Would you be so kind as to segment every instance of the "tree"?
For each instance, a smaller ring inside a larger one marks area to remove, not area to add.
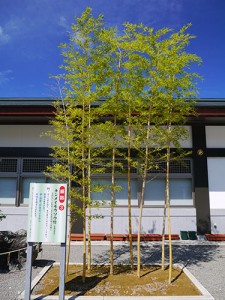
[[[111,153],[111,161],[110,165],[111,169],[111,186],[110,215],[110,274],[113,274],[114,270],[114,252],[113,245],[114,223],[114,217],[115,195],[116,190],[120,189],[120,187],[116,186],[115,177],[117,163],[116,158],[119,154],[118,146],[120,142],[119,138],[121,135],[121,129],[118,125],[118,120],[122,120],[123,108],[122,94],[123,90],[123,73],[124,53],[120,46],[120,39],[117,35],[115,29],[107,29],[102,36],[102,41],[108,45],[108,55],[107,59],[108,63],[108,79],[107,83],[109,88],[108,92],[107,97],[104,102],[98,110],[101,115],[103,120],[106,116],[110,116],[110,119],[101,124],[100,130],[107,138],[104,139],[103,146],[104,150],[102,151],[109,150]]]
[[[141,111],[143,100],[143,92],[145,83],[145,79],[143,76],[143,71],[141,66],[142,62],[139,55],[137,55],[137,51],[139,51],[139,45],[135,37],[135,29],[136,27],[128,23],[125,23],[124,36],[121,45],[126,54],[126,60],[124,64],[124,88],[122,96],[124,103],[124,126],[126,129],[123,136],[124,141],[127,148],[127,152],[126,156],[127,166],[128,206],[128,218],[130,258],[131,269],[134,269],[133,251],[132,232],[132,223],[131,200],[131,169],[134,168],[138,169],[137,160],[132,157],[132,152],[134,148],[140,149],[140,144],[138,140],[140,135],[139,134],[140,111]],[[135,136],[135,132],[137,133]]]
[[[168,217],[170,248],[170,276],[172,265],[172,249],[170,229],[170,210],[169,175],[171,157],[171,145],[179,146],[179,142],[186,134],[184,126],[187,118],[193,111],[192,102],[185,99],[196,97],[195,81],[198,75],[189,71],[190,65],[201,60],[195,55],[186,53],[185,49],[193,37],[185,32],[190,26],[184,26],[177,33],[173,33],[171,29],[165,28],[157,31],[141,24],[125,24],[123,33],[119,35],[115,28],[105,28],[102,15],[94,18],[91,13],[91,9],[87,8],[80,18],[76,18],[68,44],[62,44],[64,63],[62,67],[64,73],[57,76],[64,81],[63,94],[63,101],[56,103],[56,117],[52,122],[54,129],[52,137],[59,143],[53,147],[53,154],[57,162],[51,169],[54,178],[59,179],[70,180],[76,184],[75,188],[71,188],[71,198],[80,200],[82,204],[81,210],[75,204],[74,211],[82,215],[84,239],[83,262],[83,280],[85,280],[86,260],[86,222],[88,210],[88,223],[89,267],[91,262],[90,234],[93,202],[91,198],[91,191],[96,189],[92,183],[92,169],[95,161],[101,160],[100,156],[111,158],[100,171],[111,170],[110,227],[110,273],[113,274],[113,265],[114,255],[113,244],[115,193],[122,188],[116,184],[116,169],[125,167],[116,159],[124,157],[127,161],[128,197],[128,214],[131,265],[133,268],[132,226],[131,201],[131,167],[135,166],[138,170],[142,180],[138,229],[138,262],[137,273],[140,278],[141,254],[141,241],[142,218],[145,196],[146,184],[149,177],[149,173],[152,168],[158,168],[158,161],[166,160],[166,179],[165,216],[167,211]],[[132,150],[136,150],[138,161],[132,158]],[[165,227],[165,218],[163,228]]]
[[[189,54],[184,51],[189,42],[194,37],[186,33],[190,25],[184,26],[176,33],[172,33],[171,29],[166,28],[157,31],[142,25],[132,25],[128,24],[127,27],[132,34],[133,38],[133,45],[136,45],[135,54],[139,58],[136,61],[136,67],[139,71],[140,77],[145,79],[145,83],[142,92],[142,108],[139,112],[141,126],[145,128],[144,139],[141,140],[142,148],[144,144],[145,151],[142,162],[142,189],[140,201],[140,210],[138,230],[138,276],[140,276],[140,239],[142,214],[147,176],[148,170],[158,163],[155,162],[156,153],[160,154],[160,150],[166,148],[166,197],[165,206],[168,212],[168,217],[170,252],[170,276],[169,280],[171,283],[172,257],[172,252],[170,228],[169,181],[169,164],[171,156],[170,150],[171,144],[179,147],[179,141],[187,135],[184,126],[188,116],[193,113],[193,101],[187,101],[187,98],[192,98],[196,97],[196,79],[200,77],[194,73],[190,73],[189,68],[192,63],[199,63],[200,59],[194,54]],[[138,152],[143,153],[141,146]],[[153,152],[149,149],[154,145]],[[161,137],[158,134],[160,127]],[[139,133],[144,131],[140,128]],[[139,70],[140,62],[141,66]]]
[[[139,117],[139,121],[138,130],[136,135],[135,146],[139,154],[139,166],[140,164],[139,173],[141,174],[142,182],[142,186],[140,199],[140,203],[138,227],[137,259],[137,274],[140,278],[141,256],[141,239],[142,217],[146,184],[148,171],[153,165],[154,158],[153,154],[155,150],[150,150],[154,143],[154,128],[155,116],[157,112],[157,87],[154,81],[154,77],[152,73],[154,71],[155,55],[155,46],[157,42],[157,38],[160,38],[164,33],[164,31],[159,31],[155,36],[153,30],[142,25],[132,25],[128,24],[127,26],[130,32],[132,32],[136,66],[134,67],[138,70],[139,78],[139,82],[141,82],[141,87],[139,101],[139,106],[140,110],[138,111]]]
[[[51,122],[56,132],[50,135],[60,144],[53,147],[53,156],[61,163],[55,164],[51,171],[57,178],[62,167],[62,160],[66,156],[65,148],[66,143],[68,150],[68,140],[69,142],[69,160],[76,175],[71,179],[77,186],[76,191],[73,195],[75,199],[80,200],[82,204],[81,209],[75,204],[75,211],[82,215],[84,243],[83,252],[83,281],[85,280],[86,264],[86,210],[89,206],[89,214],[91,214],[90,184],[91,168],[91,128],[94,118],[92,111],[92,107],[95,101],[99,99],[104,92],[105,70],[105,64],[99,59],[105,56],[105,49],[103,49],[103,44],[99,42],[100,35],[103,27],[102,14],[95,18],[91,14],[91,9],[87,8],[80,18],[76,18],[75,22],[72,26],[72,33],[68,44],[61,44],[62,52],[64,59],[64,63],[61,67],[66,72],[58,76],[64,81],[63,91],[64,95],[63,106],[59,103],[56,104],[56,118]],[[68,180],[69,173],[68,169],[63,171],[67,171],[63,176]],[[64,132],[65,122],[68,135],[66,139]],[[91,252],[89,242],[89,256]],[[87,219],[90,221],[92,216]],[[90,265],[90,257],[89,259],[89,267]],[[90,231],[88,235],[90,238]]]
[[[193,99],[197,97],[196,79],[200,78],[197,74],[189,71],[192,63],[201,63],[200,58],[194,54],[190,54],[185,51],[190,41],[195,36],[185,33],[190,26],[190,24],[182,27],[178,32],[170,34],[167,39],[160,41],[160,54],[161,58],[157,61],[156,72],[157,76],[154,80],[159,84],[158,95],[160,100],[157,124],[158,128],[157,134],[159,138],[159,143],[166,152],[165,156],[166,166],[165,195],[165,205],[163,223],[162,259],[162,268],[164,268],[164,241],[165,227],[166,211],[168,215],[169,252],[169,283],[171,283],[172,269],[172,252],[171,233],[170,210],[170,194],[169,185],[170,163],[171,159],[179,159],[188,154],[181,151],[180,141],[188,137],[188,132],[184,126],[187,120],[187,117],[194,114],[194,103]],[[180,152],[177,157],[171,156],[171,146],[175,146],[178,151]]]

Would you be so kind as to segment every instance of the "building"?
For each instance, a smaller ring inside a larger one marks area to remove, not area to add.
[[[197,231],[199,235],[207,233],[225,233],[225,224],[223,220],[225,216],[225,99],[201,99],[195,104],[199,116],[191,118],[187,124],[191,137],[182,143],[184,149],[192,150],[192,154],[182,164],[174,163],[171,168],[171,216],[173,233],[178,233],[182,230],[189,231]],[[54,110],[51,99],[21,98],[0,99],[0,209],[7,217],[0,224],[0,230],[16,230],[27,227],[27,219],[29,192],[29,182],[45,182],[49,180],[43,173],[47,165],[51,164],[53,159],[49,157],[52,143],[51,139],[43,134],[50,128],[49,121],[54,115]],[[163,210],[163,190],[165,174],[157,174],[157,180],[148,181],[144,206],[142,232],[147,233],[161,233]],[[128,233],[126,187],[124,183],[125,178],[121,175],[118,179],[120,185],[125,188],[117,196],[117,204],[115,208],[115,233]],[[137,232],[139,209],[138,197],[139,193],[139,185],[138,177],[135,171],[132,175],[132,201],[133,231]],[[93,219],[92,224],[92,232],[98,232],[109,233],[110,208],[106,205],[97,211],[105,217],[101,219]],[[107,183],[107,173],[100,178],[94,175],[93,180],[100,180]],[[82,227],[76,224],[73,229],[78,234]],[[98,194],[92,194],[98,200]],[[149,178],[154,175],[149,173]]]

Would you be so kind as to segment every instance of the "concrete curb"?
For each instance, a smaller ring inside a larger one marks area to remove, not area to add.
[[[193,275],[186,267],[180,264],[174,264],[173,267],[179,267],[186,275],[198,289],[202,295],[198,296],[65,296],[65,300],[102,300],[180,300],[197,300],[195,299],[202,300],[215,300],[214,298],[203,286]],[[56,262],[54,263],[50,263],[42,269],[42,270],[34,279],[31,284],[31,291],[36,286],[41,279],[53,265],[57,266],[61,263]],[[31,295],[30,299],[35,300],[42,300],[40,299],[49,300],[58,300],[58,296],[35,295]],[[24,290],[16,300],[23,300],[25,296],[25,292]]]
[[[214,246],[216,245],[225,246],[225,242],[223,241],[216,241],[198,240],[172,240],[173,246],[180,245],[207,246]],[[110,241],[105,240],[103,241],[93,241],[90,243],[94,246],[106,246],[110,245]],[[141,244],[144,245],[161,245],[162,241],[141,241]],[[114,245],[116,246],[123,245],[129,245],[129,242],[127,241],[114,241]],[[83,246],[83,241],[71,241],[71,246]],[[50,246],[58,246],[61,244],[57,243],[50,243],[52,244],[47,243],[43,243],[43,245]],[[133,241],[133,245],[137,245],[137,241]],[[170,242],[167,240],[166,239],[165,244],[167,244]]]
[[[47,264],[41,271],[33,280],[31,283],[31,292],[34,288],[42,278],[48,271],[53,265],[55,263],[49,262]],[[25,291],[23,291],[17,298],[17,300],[20,300],[25,298]],[[32,295],[31,298],[32,300]]]

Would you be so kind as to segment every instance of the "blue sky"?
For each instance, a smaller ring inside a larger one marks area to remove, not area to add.
[[[53,91],[54,81],[49,78],[50,74],[60,74],[59,65],[63,62],[58,45],[68,40],[68,32],[75,16],[80,16],[87,6],[92,7],[94,15],[103,14],[108,25],[120,28],[123,22],[143,23],[156,29],[167,27],[177,30],[185,24],[192,22],[189,32],[197,36],[191,43],[189,51],[198,55],[202,58],[204,64],[196,70],[204,79],[198,86],[200,92],[199,96],[203,98],[225,98],[225,0],[219,0],[0,0],[0,97],[50,97],[55,96]]]

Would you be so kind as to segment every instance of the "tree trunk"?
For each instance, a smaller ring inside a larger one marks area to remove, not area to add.
[[[162,255],[161,260],[162,270],[166,269],[165,268],[165,234],[166,218],[166,199],[164,205],[163,217],[162,232]]]
[[[142,217],[143,209],[144,199],[146,184],[147,174],[148,166],[148,162],[149,148],[148,148],[150,136],[150,116],[149,118],[147,128],[146,142],[145,155],[144,167],[143,176],[142,190],[141,195],[140,204],[139,215],[138,232],[137,251],[137,275],[140,279],[141,260],[141,242],[140,244],[141,239],[141,235]],[[150,115],[150,109],[149,111],[149,117]]]
[[[82,146],[82,154],[81,152],[82,156],[82,198],[83,208],[82,206],[83,212],[83,270],[82,281],[84,284],[86,277],[86,191],[85,186],[86,188],[85,175],[85,142],[84,133],[85,127],[84,123],[85,107],[84,103],[83,102],[82,119]]]
[[[67,244],[68,244],[67,252],[66,265],[66,276],[70,275],[69,274],[69,265],[70,257],[71,241],[71,227],[72,229],[71,220],[70,218],[69,227],[68,240]]]
[[[113,242],[114,224],[114,209],[115,191],[115,151],[115,147],[113,147],[112,154],[112,169],[111,194],[110,213],[110,274],[113,275],[114,271],[114,251]]]
[[[171,283],[172,279],[172,267],[173,267],[172,263],[173,259],[172,254],[172,248],[171,231],[171,227],[170,208],[170,190],[169,185],[170,159],[170,140],[167,145],[166,165],[166,204],[168,216],[168,226],[169,244],[169,277],[168,282]],[[168,128],[169,132],[171,129],[171,125],[169,125]]]
[[[88,167],[87,165],[88,173],[88,270],[92,269],[91,268],[91,237],[90,239],[91,231],[92,212],[91,207],[91,138],[90,134],[91,122],[91,107],[89,104],[89,112],[88,129],[89,129],[88,136]]]
[[[132,233],[132,223],[131,204],[131,141],[130,143],[131,137],[131,127],[129,123],[128,132],[128,155],[127,159],[128,163],[128,217],[129,235],[129,241],[130,255],[130,259],[131,269],[134,270],[133,254],[133,250]]]

